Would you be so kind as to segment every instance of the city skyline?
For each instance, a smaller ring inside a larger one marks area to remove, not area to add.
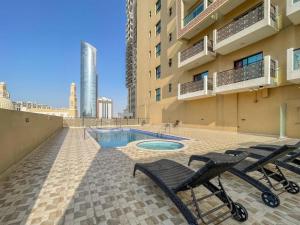
[[[117,1],[98,3],[94,1],[78,2],[71,5],[66,1],[53,1],[42,4],[32,0],[25,3],[18,2],[19,7],[15,8],[15,1],[2,3],[1,8],[6,10],[0,12],[0,24],[3,30],[0,36],[0,57],[2,61],[0,69],[0,81],[4,81],[8,85],[12,100],[37,102],[49,105],[56,108],[68,106],[69,89],[65,87],[74,82],[78,85],[77,96],[80,97],[80,41],[84,40],[98,47],[100,60],[98,66],[99,78],[98,82],[99,90],[98,96],[105,96],[114,99],[116,113],[121,111],[127,106],[127,93],[125,85],[125,32],[126,16],[125,3],[121,4]],[[108,25],[106,18],[110,16],[117,18]],[[113,12],[107,12],[104,8],[114,8]],[[18,16],[9,13],[12,9]],[[82,15],[82,11],[90,12]],[[10,21],[9,25],[4,21]],[[22,8],[28,9],[24,12]],[[105,29],[105,35],[102,34]],[[77,104],[80,105],[80,99]]]

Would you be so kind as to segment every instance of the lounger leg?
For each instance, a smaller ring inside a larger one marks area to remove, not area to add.
[[[299,187],[295,182],[287,180],[287,179],[281,170],[276,163],[275,166],[278,173],[277,173],[265,168],[258,169],[258,171],[264,174],[264,176],[271,187],[275,190],[280,191],[285,189],[287,191],[292,194],[296,194],[299,193]],[[276,184],[272,184],[270,178],[273,179],[279,183]],[[275,187],[279,185],[282,185],[282,187],[278,189],[278,188]]]
[[[234,219],[240,222],[243,222],[247,220],[248,218],[248,214],[246,209],[241,204],[234,202],[233,201],[227,194],[220,180],[220,178],[218,178],[219,188],[209,181],[205,183],[204,184],[205,187],[213,193],[215,193],[215,196],[219,198],[223,203],[225,203],[231,212],[232,215]]]
[[[137,166],[135,164],[133,172],[133,177],[135,177],[136,171],[137,170]]]
[[[226,196],[224,188],[223,190],[219,188],[213,184],[209,181],[205,183],[204,182],[204,186],[213,193],[217,193],[215,194],[222,202],[227,203],[233,203],[233,202],[230,197]]]
[[[300,160],[298,159],[294,159],[292,162],[298,165],[300,165]]]
[[[296,167],[297,166],[292,165],[287,162],[278,161],[277,164],[277,165],[290,171],[300,175],[300,168]],[[293,161],[292,161],[293,163],[295,162]]]
[[[248,175],[244,172],[238,170],[234,168],[232,168],[228,171],[230,172],[238,177],[242,179],[256,188],[262,192],[262,194],[261,196],[264,203],[269,206],[273,208],[274,208],[280,205],[280,201],[277,195],[276,195],[265,185],[264,184]]]

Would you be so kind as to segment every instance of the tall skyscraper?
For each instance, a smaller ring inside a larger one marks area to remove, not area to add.
[[[97,79],[96,62],[96,57],[97,49],[89,43],[82,41],[81,44],[81,74],[80,105],[81,117],[85,117],[96,118],[97,110],[97,93],[98,89],[97,84],[98,77]]]
[[[136,11],[137,13],[137,1],[135,0],[127,0],[126,3],[127,22],[126,33],[126,86],[128,90],[128,109],[130,114],[134,117],[135,117],[136,111],[136,60],[137,38],[137,19],[136,21],[137,16]]]

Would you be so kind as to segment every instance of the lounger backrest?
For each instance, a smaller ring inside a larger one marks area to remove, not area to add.
[[[272,153],[267,156],[260,159],[254,162],[251,165],[244,169],[244,171],[248,172],[256,170],[260,167],[264,166],[269,163],[271,163],[284,156],[289,152],[292,151],[288,148],[289,147],[285,145],[275,150]]]
[[[234,157],[233,155],[230,160],[226,160],[228,161],[214,159],[214,161],[210,160],[193,175],[185,180],[183,183],[179,184],[176,188],[177,192],[179,190],[185,189],[187,186],[191,187],[195,187],[200,185],[214,178],[227,171],[227,170],[246,158],[249,154],[245,152]]]

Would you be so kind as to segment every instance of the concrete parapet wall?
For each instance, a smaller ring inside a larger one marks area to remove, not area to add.
[[[5,171],[18,162],[32,151],[58,130],[62,128],[63,124],[63,118],[61,117],[51,116],[33,113],[24,112],[2,109],[0,109],[0,176],[2,176]]]

